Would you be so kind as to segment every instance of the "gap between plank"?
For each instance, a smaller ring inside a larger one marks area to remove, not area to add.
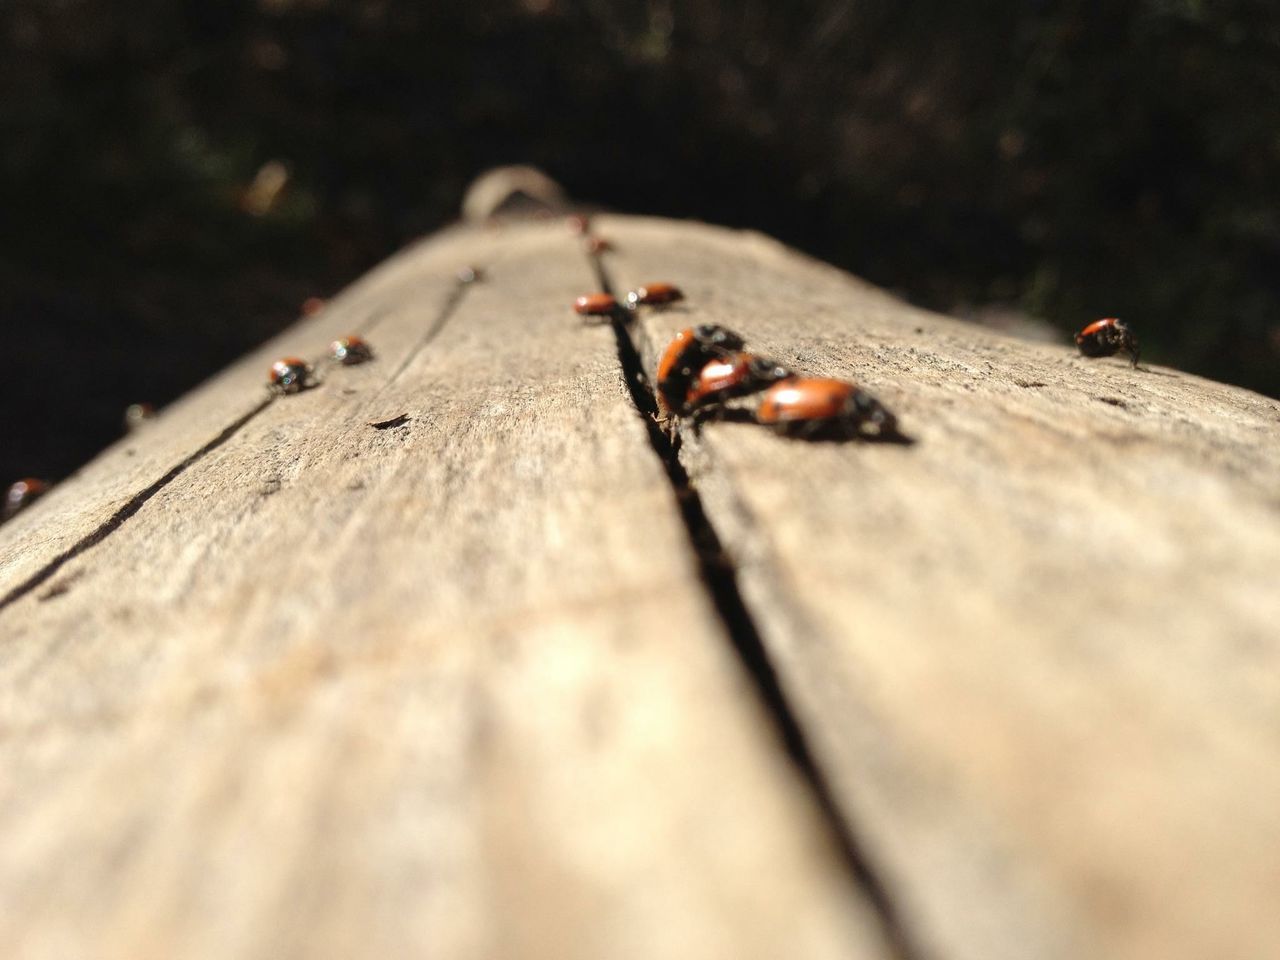
[[[137,493],[94,530],[49,561],[0,599],[0,612],[33,591],[53,576],[68,562],[84,553],[108,537],[141,509],[143,505],[191,466],[232,438],[237,432],[274,402],[275,397],[267,397],[251,410],[222,430],[218,435],[173,467],[157,480]]]
[[[53,577],[69,562],[96,546],[121,527],[151,499],[193,465],[224,444],[278,399],[277,395],[270,395],[225,428],[216,436],[170,469],[158,479],[134,495],[96,528],[53,558],[0,598],[0,613],[29,594]],[[457,309],[472,282],[457,279],[444,302],[440,306],[430,327],[379,391],[383,390],[405,371],[414,358],[437,337]],[[364,332],[379,324],[390,310],[376,312],[365,321]]]
[[[681,434],[669,435],[659,424],[657,398],[643,368],[640,352],[631,334],[624,308],[618,307],[609,315],[623,376],[632,400],[645,424],[649,441],[668,478],[698,564],[701,579],[736,653],[753,683],[757,695],[776,728],[791,759],[811,791],[846,866],[876,913],[888,948],[901,960],[915,960],[924,954],[911,944],[903,920],[883,881],[873,871],[854,830],[835,802],[833,792],[785,695],[756,624],[742,596],[734,566],[680,458]],[[587,254],[601,290],[618,298],[600,254]]]

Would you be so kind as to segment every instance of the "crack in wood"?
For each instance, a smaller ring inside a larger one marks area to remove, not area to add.
[[[0,612],[36,589],[56,574],[65,564],[91,549],[117,530],[152,498],[198,461],[227,442],[241,429],[273,403],[278,397],[270,396],[225,428],[216,436],[170,469],[158,479],[134,495],[96,528],[74,544],[57,555],[6,594],[0,600]]]
[[[103,541],[133,516],[153,497],[201,459],[228,441],[246,425],[280,397],[273,394],[233,422],[212,439],[170,469],[158,479],[134,495],[91,532],[57,555],[0,598],[0,613],[45,583],[68,563]],[[456,311],[472,281],[459,278],[440,307],[430,327],[379,391],[385,390],[440,333]],[[366,331],[372,328],[390,312],[389,308],[375,311],[363,327]],[[275,489],[266,489],[263,494],[274,493]]]
[[[459,278],[455,283],[448,296],[440,307],[436,318],[420,340],[406,356],[389,378],[375,393],[375,398],[395,382],[430,343],[434,341],[457,311],[472,283]]]
[[[727,552],[680,457],[681,437],[678,430],[670,435],[660,426],[656,394],[645,373],[639,348],[632,336],[630,318],[625,308],[617,307],[610,317],[623,377],[632,400],[645,424],[649,441],[667,475],[705,587],[728,636],[792,762],[806,782],[848,870],[875,911],[887,946],[901,960],[914,960],[925,954],[912,944],[899,911],[883,881],[874,872],[853,829],[835,801],[833,790],[818,764],[804,732],[788,702],[754,620],[739,588],[735,562]],[[587,255],[601,290],[616,296],[613,283],[599,253]]]

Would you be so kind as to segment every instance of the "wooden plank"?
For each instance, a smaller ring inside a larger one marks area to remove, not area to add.
[[[1158,366],[1133,371],[1123,359],[1086,361],[1069,346],[1024,342],[916,309],[759,236],[654,220],[608,217],[594,225],[617,249],[605,261],[619,288],[665,279],[684,287],[687,303],[666,312],[644,312],[638,335],[649,363],[675,330],[696,322],[722,322],[745,335],[751,348],[813,374],[857,379],[896,411],[915,446],[812,443],[782,439],[751,423],[713,423],[698,436],[684,430],[681,457],[737,568],[740,588],[836,797],[919,955],[944,958],[1175,958],[1280,956],[1280,738],[1280,498],[1280,403]]]
[[[18,584],[107,525],[136,496],[207,445],[218,442],[221,433],[252,414],[269,398],[264,387],[271,362],[283,356],[298,355],[318,361],[330,339],[380,324],[388,311],[410,301],[418,310],[435,310],[456,288],[455,270],[467,263],[467,256],[485,257],[486,250],[482,236],[469,240],[447,233],[418,244],[412,251],[396,256],[352,286],[312,320],[299,322],[234,366],[213,377],[201,390],[188,394],[143,427],[143,433],[126,436],[74,475],[75,482],[56,485],[40,502],[5,525],[0,542],[0,573],[6,584]]]
[[[0,535],[0,596],[117,508],[123,496],[255,405],[265,359],[286,349],[314,356],[333,333],[362,320],[383,291],[408,285],[373,337],[377,362],[326,372],[322,387],[274,402],[160,488],[132,515],[0,613],[0,955],[18,957],[869,957],[891,956],[804,782],[787,759],[700,586],[670,489],[623,387],[610,331],[582,327],[566,308],[589,278],[586,261],[560,224],[455,233],[411,254],[171,410],[161,425],[113,451]],[[436,323],[454,267],[473,259],[489,267],[489,281],[467,288],[444,327]]]

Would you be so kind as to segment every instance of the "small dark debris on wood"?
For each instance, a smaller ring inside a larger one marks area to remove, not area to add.
[[[407,414],[401,414],[386,420],[369,423],[369,426],[379,430],[385,430],[400,426],[408,422],[412,418]]]
[[[83,570],[69,575],[50,585],[45,591],[38,595],[38,600],[43,603],[61,596],[69,592],[73,584],[83,576]]]

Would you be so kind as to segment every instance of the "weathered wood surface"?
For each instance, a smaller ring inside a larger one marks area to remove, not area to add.
[[[325,372],[322,387],[270,403],[100,539],[0,612],[0,955],[38,957],[888,957],[880,932],[805,785],[787,759],[698,582],[674,501],[623,388],[610,331],[580,328],[565,307],[591,274],[577,243],[558,224],[452,234],[404,257],[118,446],[1,533],[6,592],[114,515],[132,494],[260,406],[268,360],[284,352],[315,356],[336,332],[367,325],[375,304],[395,302],[370,334],[377,362]],[[487,283],[458,288],[453,271],[472,260],[488,268]],[[380,430],[368,425],[403,415],[403,425]]]
[[[689,299],[681,309],[645,315],[641,336],[649,361],[675,330],[696,322],[723,322],[745,335],[750,347],[804,371],[859,380],[898,412],[914,446],[789,443],[749,424],[721,423],[684,437],[682,455],[711,519],[737,562],[742,590],[843,809],[921,955],[989,960],[1033,957],[1252,958],[1280,956],[1280,408],[1280,402],[1160,367],[1134,371],[1121,359],[1088,362],[1069,348],[1014,340],[921,311],[758,236],[656,221],[601,218],[596,227],[617,245],[605,262],[619,288],[661,278],[681,282]]]
[[[730,324],[756,349],[809,372],[860,379],[898,412],[915,445],[797,443],[740,422],[683,434],[679,455],[735,574],[751,624],[734,623],[704,582],[668,476],[625,392],[612,331],[578,324],[567,304],[595,284],[587,258],[560,222],[453,230],[402,256],[97,460],[0,533],[0,697],[0,953],[8,957],[317,956],[577,957],[1250,958],[1280,956],[1280,583],[1280,403],[1173,371],[1078,358],[1068,347],[1025,343],[920,311],[755,235],[635,218],[595,218],[616,249],[603,260],[618,290],[652,279],[679,282],[688,302],[644,317],[633,333],[647,362],[676,328],[698,321]],[[377,363],[326,373],[323,387],[261,407],[264,368],[282,352],[316,356],[331,336],[371,325]],[[813,784],[785,755],[776,731],[798,726],[817,765]],[[769,673],[749,655],[754,631],[774,664],[784,700],[761,704]],[[486,283],[461,289],[452,276],[467,261],[490,267]],[[406,413],[401,427],[368,426]]]

